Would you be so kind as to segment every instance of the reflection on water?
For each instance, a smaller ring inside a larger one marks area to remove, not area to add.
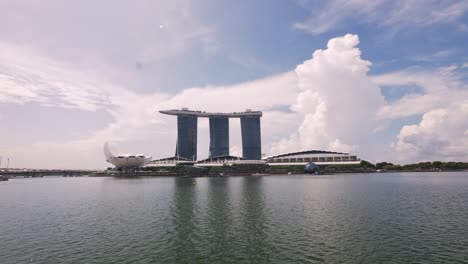
[[[271,263],[271,254],[274,250],[269,237],[269,221],[267,213],[265,211],[267,210],[265,202],[263,187],[263,177],[243,177],[242,194],[242,198],[240,212],[242,220],[243,228],[242,244],[244,249],[245,256],[248,263]]]
[[[208,211],[206,217],[205,227],[206,233],[205,239],[211,242],[206,244],[207,255],[206,258],[207,262],[211,262],[227,260],[235,258],[236,254],[233,253],[224,249],[231,247],[235,234],[232,228],[234,224],[232,212],[233,209],[230,200],[230,196],[229,181],[218,178],[208,178],[207,203]]]
[[[210,178],[152,178],[130,179],[96,178],[64,178],[18,179],[0,183],[0,263],[11,263],[385,263],[467,263],[468,241],[468,173],[402,173],[397,174],[384,174],[313,176],[285,176]]]
[[[171,240],[173,255],[174,258],[177,263],[188,263],[193,260],[193,256],[196,256],[196,246],[199,241],[199,236],[197,236],[196,215],[196,206],[197,202],[196,187],[194,187],[196,180],[191,178],[175,178],[173,206],[171,208],[171,219],[173,223],[173,236]]]

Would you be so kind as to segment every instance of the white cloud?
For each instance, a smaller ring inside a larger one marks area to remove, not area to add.
[[[426,62],[431,62],[438,61],[442,59],[445,59],[455,54],[457,52],[453,49],[444,49],[446,50],[441,50],[433,54],[429,55],[426,55],[414,56],[410,59],[417,61]]]
[[[294,134],[288,138],[281,141],[273,147],[272,152],[277,153],[310,148],[346,151],[355,150],[357,146],[364,144],[365,138],[370,135],[377,125],[375,114],[384,103],[384,99],[378,88],[367,75],[371,63],[360,58],[361,51],[356,47],[359,43],[358,36],[349,34],[343,37],[334,38],[329,41],[326,50],[318,50],[314,52],[313,58],[298,66],[295,71],[297,75],[299,87],[301,91],[292,109],[303,116],[302,123]]]
[[[386,0],[377,0],[373,1],[359,0],[332,0],[330,1],[324,1],[324,5],[321,9],[316,6],[304,6],[311,9],[311,15],[307,20],[294,24],[294,27],[308,32],[314,34],[320,34],[341,26],[350,20],[359,23],[370,23],[389,28],[393,31],[398,31],[404,29],[408,26],[422,27],[435,24],[455,22],[468,11],[468,2],[463,0],[447,0],[443,1],[431,0],[400,0],[396,1]]]
[[[98,61],[102,63],[112,65],[122,71],[127,71],[137,63],[157,63],[165,59],[175,57],[192,48],[198,48],[208,55],[216,53],[218,49],[217,34],[216,26],[210,25],[204,21],[200,12],[204,7],[204,3],[180,0],[166,1],[124,1],[102,0],[98,2],[91,0],[82,0],[78,2],[66,2],[58,0],[44,0],[39,2],[23,0],[0,1],[0,32],[2,32],[2,40],[19,45],[26,43],[33,46],[50,57],[54,57],[66,61],[89,66],[91,61]]]
[[[398,140],[393,146],[397,153],[400,160],[406,162],[410,161],[431,160],[440,159],[446,161],[466,161],[468,158],[468,100],[466,99],[462,102],[431,110],[424,114],[419,124],[404,126],[401,130],[398,136]]]
[[[450,66],[433,70],[412,69],[376,76],[372,80],[388,89],[392,89],[393,86],[416,85],[423,89],[423,93],[405,95],[396,102],[383,106],[378,113],[379,119],[397,119],[410,116],[422,115],[422,119],[419,124],[407,125],[401,128],[396,141],[392,146],[398,160],[404,163],[438,159],[445,160],[459,160],[466,161],[468,157],[468,138],[466,132],[468,128],[468,85],[462,80],[464,76],[460,70],[463,67]]]
[[[74,71],[70,71],[67,65],[60,64],[52,60],[46,58],[27,48],[15,46],[0,42],[0,102],[24,104],[34,102],[47,106],[57,106],[92,111],[109,104],[108,95],[112,92],[119,93],[124,91],[116,87],[107,85],[98,89],[94,85],[98,80],[94,76],[85,73]],[[89,79],[93,77],[94,80]]]
[[[424,92],[423,94],[409,94],[404,96],[394,103],[387,104],[379,110],[378,115],[379,119],[395,119],[410,116],[423,114],[433,109],[445,106],[463,99],[468,98],[468,86],[461,80],[462,76],[458,72],[459,68],[455,66],[451,66],[432,70],[424,70],[419,68],[411,69],[375,76],[373,77],[373,81],[378,85],[384,87],[384,89],[391,89],[396,86],[415,85],[422,88]]]

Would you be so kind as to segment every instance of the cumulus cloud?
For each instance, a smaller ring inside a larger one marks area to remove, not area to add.
[[[412,26],[422,27],[435,24],[454,22],[465,14],[468,9],[468,3],[463,0],[445,0],[441,1],[433,0],[414,0],[410,1],[402,0],[395,1],[383,0],[365,1],[367,0],[334,0],[330,1],[324,1],[322,8],[305,4],[303,7],[311,9],[311,15],[307,20],[294,24],[294,27],[308,32],[314,34],[320,34],[341,26],[351,19],[355,18],[359,19],[358,23],[370,23],[379,25],[390,29],[396,31]]]
[[[403,126],[397,136],[397,140],[392,145],[396,158],[403,162],[440,159],[445,160],[467,160],[468,142],[467,138],[468,122],[467,114],[468,104],[468,87],[464,81],[463,67],[451,66],[430,70],[415,68],[372,77],[374,81],[386,89],[392,89],[399,86],[414,85],[422,88],[423,94],[407,94],[395,102],[386,104],[376,113],[379,119],[397,120],[401,118],[421,115],[421,121],[416,124]]]
[[[424,159],[429,160],[433,160],[440,159],[445,161],[464,160],[468,160],[468,100],[465,99],[463,102],[431,110],[424,114],[419,124],[404,126],[399,133],[397,142],[393,146],[399,155],[399,159],[403,161],[416,161]]]
[[[298,129],[291,137],[282,140],[272,148],[272,152],[280,152],[312,148],[345,151],[355,150],[358,145],[364,144],[366,137],[370,135],[377,126],[375,114],[384,103],[384,99],[378,88],[367,75],[371,63],[361,58],[361,52],[357,47],[359,40],[357,35],[348,34],[343,37],[334,38],[329,41],[326,50],[318,50],[314,52],[312,59],[306,61],[295,69],[300,90],[295,103],[291,109],[301,115],[303,119]]]

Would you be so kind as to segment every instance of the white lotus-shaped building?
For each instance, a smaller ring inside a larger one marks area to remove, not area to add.
[[[135,168],[142,167],[150,163],[152,158],[151,156],[145,156],[142,154],[133,155],[131,154],[126,154],[114,155],[110,150],[109,144],[107,141],[104,145],[104,154],[106,158],[106,161],[114,165],[118,168]]]

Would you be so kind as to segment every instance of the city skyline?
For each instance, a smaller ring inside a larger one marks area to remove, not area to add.
[[[161,110],[185,107],[215,112],[232,112],[248,108],[263,111],[261,128],[262,152],[270,155],[315,149],[350,152],[366,160],[405,163],[432,160],[468,161],[468,3],[464,1],[346,1],[242,1],[233,3],[174,1],[169,2],[149,1],[82,1],[76,2],[48,0],[38,2],[5,0],[0,3],[0,152],[3,158],[2,167],[10,157],[10,167],[99,169],[108,166],[102,156],[102,144],[108,140],[130,153],[144,153],[154,158],[165,157],[174,153],[176,119],[157,113]],[[209,119],[198,119],[197,156],[209,157]],[[242,157],[241,125],[231,121],[229,125],[229,154]]]

